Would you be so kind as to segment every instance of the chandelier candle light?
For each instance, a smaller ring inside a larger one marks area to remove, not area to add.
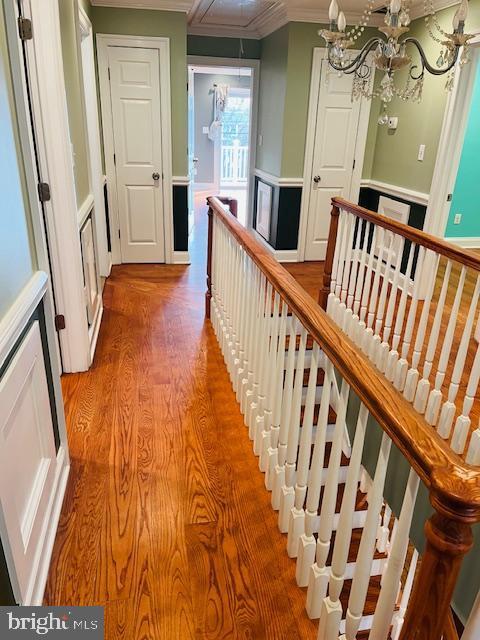
[[[352,94],[353,99],[379,97],[383,104],[383,112],[379,120],[379,125],[388,123],[387,105],[396,97],[405,101],[410,100],[417,102],[421,101],[425,72],[435,76],[447,74],[446,90],[453,88],[454,70],[461,51],[460,62],[461,66],[468,61],[468,44],[473,35],[469,35],[464,32],[468,11],[468,0],[462,0],[453,18],[453,31],[449,33],[443,30],[438,21],[432,0],[424,0],[425,17],[428,33],[433,40],[441,45],[441,51],[435,65],[429,63],[425,51],[417,39],[408,35],[410,22],[410,0],[391,0],[385,16],[385,25],[378,28],[381,34],[368,40],[361,50],[356,55],[348,54],[347,49],[351,47],[367,27],[374,8],[375,0],[367,0],[360,22],[348,31],[345,16],[336,0],[332,0],[329,9],[330,28],[318,32],[327,42],[328,61],[330,66],[339,73],[354,74]],[[385,72],[378,89],[370,90],[370,78],[372,71],[372,64],[367,57],[373,51],[373,69],[378,69]],[[395,82],[395,72],[408,68],[404,85],[400,89]],[[418,63],[413,61],[411,54],[416,49],[419,59]]]

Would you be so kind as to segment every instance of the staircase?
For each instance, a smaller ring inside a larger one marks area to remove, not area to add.
[[[441,640],[449,625],[449,607],[461,559],[471,546],[471,524],[480,521],[480,474],[451,449],[439,435],[359,349],[260,244],[255,241],[214,197],[209,200],[209,226],[206,311],[213,325],[252,444],[274,510],[278,512],[278,527],[285,536],[285,551],[295,563],[297,587],[305,589],[306,615],[318,621],[318,640],[351,640],[368,637],[372,640]],[[436,513],[426,523],[426,547],[421,560],[409,537],[419,489],[424,484]],[[399,510],[395,514],[385,498],[399,456],[409,471],[403,484]]]

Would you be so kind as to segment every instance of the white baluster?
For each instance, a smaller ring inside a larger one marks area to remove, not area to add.
[[[418,559],[418,551],[415,549],[413,553],[404,587],[402,594],[399,610],[394,617],[393,622],[391,636],[392,640],[399,640],[400,635],[403,625],[406,612],[413,586]]]
[[[344,211],[340,209],[339,216],[337,234],[337,239],[335,247],[334,258],[332,266],[332,271],[330,285],[330,292],[327,301],[327,312],[331,317],[332,313],[332,308],[334,304],[337,279],[339,272],[339,267],[343,250],[343,244],[344,244],[346,220],[348,214]]]
[[[369,502],[367,515],[358,553],[348,605],[345,634],[346,640],[355,640],[360,624],[367,595],[376,541],[378,521],[383,501],[383,492],[386,474],[391,447],[391,440],[384,432],[377,462],[374,480],[369,495]]]
[[[384,371],[386,376],[389,381],[393,382],[396,370],[396,365],[399,358],[398,348],[403,327],[410,283],[412,279],[413,264],[415,252],[415,246],[412,242],[409,249],[407,264],[404,279],[404,284],[400,296],[393,332],[392,342],[390,351],[385,354],[387,357],[384,366],[379,368]],[[388,343],[389,335],[390,331],[388,331],[386,343]]]
[[[326,594],[330,572],[326,564],[331,542],[339,480],[339,473],[345,424],[345,420],[350,389],[349,385],[343,379],[341,387],[339,402],[336,410],[337,414],[326,480],[321,505],[319,527],[316,550],[316,560],[310,572],[307,596],[307,612],[310,618],[319,617],[322,601]]]
[[[325,370],[318,418],[307,493],[305,517],[305,533],[301,536],[299,544],[296,572],[297,584],[302,587],[308,586],[310,568],[313,564],[315,559],[316,545],[314,533],[318,527],[318,509],[321,491],[325,456],[325,449],[332,390],[332,381],[334,377],[333,366],[327,358],[325,365]]]
[[[471,339],[480,290],[480,275],[477,280],[456,358],[448,393],[447,401],[443,404],[437,428],[439,434],[444,438],[449,437],[456,410],[455,402],[465,366],[466,359]],[[479,343],[473,367],[471,371],[466,395],[464,399],[462,415],[457,419],[451,445],[454,451],[458,453],[463,453],[471,422],[469,415],[478,385],[480,374],[480,359],[476,360],[480,349]]]
[[[290,321],[289,342],[284,384],[281,415],[277,449],[272,453],[272,457],[275,464],[273,471],[272,506],[274,510],[280,509],[280,500],[281,490],[285,483],[285,468],[287,449],[288,435],[290,423],[294,385],[296,344],[296,317],[292,314]]]
[[[254,367],[253,371],[254,375],[254,379],[252,387],[252,397],[249,405],[247,409],[247,423],[249,427],[249,437],[253,440],[255,436],[256,422],[256,418],[263,415],[263,406],[264,396],[260,397],[264,391],[264,381],[263,377],[265,365],[266,352],[268,348],[269,328],[269,317],[271,314],[271,298],[272,286],[262,274],[261,302],[259,315],[256,328],[257,336],[256,342]]]
[[[357,219],[354,215],[350,215],[348,221],[346,233],[347,233],[347,240],[343,272],[341,284],[340,298],[340,302],[337,309],[336,322],[340,327],[344,328],[346,319],[346,302],[349,283],[352,270],[353,260],[355,223]]]
[[[388,567],[383,577],[380,595],[378,600],[370,633],[369,640],[387,640],[388,635],[392,620],[397,596],[401,582],[401,577],[408,548],[410,528],[419,486],[419,476],[411,469],[402,506],[401,512],[391,550],[389,556]]]
[[[379,286],[381,274],[381,254],[383,250],[385,237],[391,235],[385,232],[384,228],[377,229],[378,243],[375,245],[372,244],[371,251],[374,256],[377,247],[380,247],[379,255],[376,261],[375,275],[374,275],[372,287],[368,297],[368,314],[366,322],[366,328],[363,339],[362,348],[365,353],[369,356],[374,333],[373,326],[377,305],[379,292]]]
[[[270,470],[274,468],[276,461],[275,459],[270,467],[272,448],[277,448],[278,444],[278,436],[280,425],[281,410],[283,393],[283,383],[285,364],[285,355],[287,320],[287,313],[288,309],[286,303],[283,303],[280,322],[278,345],[274,359],[271,375],[271,383],[270,394],[272,398],[272,414],[271,425],[269,431],[263,434],[262,445],[262,450],[260,459],[261,467],[265,472],[265,487],[270,490],[272,487],[272,475]]]
[[[343,588],[352,534],[354,516],[362,456],[369,410],[362,404],[359,411],[353,446],[340,513],[332,559],[331,572],[329,583],[329,593],[322,603],[318,636],[319,640],[335,640],[338,636],[338,630],[342,617],[343,612],[340,600],[341,592]],[[332,631],[336,630],[336,636]]]
[[[442,398],[442,394],[441,390],[445,377],[447,365],[449,361],[457,321],[458,313],[462,297],[467,268],[463,267],[461,272],[453,306],[450,312],[449,320],[443,341],[442,348],[435,378],[435,388],[430,392],[425,413],[425,418],[428,424],[433,425],[437,424]]]
[[[397,363],[395,368],[394,383],[395,387],[400,391],[404,391],[408,369],[408,357],[414,328],[416,321],[416,317],[420,291],[422,284],[422,276],[426,258],[427,252],[424,247],[420,247],[415,273],[412,297],[407,319],[406,327],[403,338],[400,358]],[[395,328],[394,342],[398,333]]]
[[[359,324],[357,338],[357,344],[363,348],[365,333],[367,327],[366,322],[367,314],[372,288],[373,271],[375,256],[375,252],[374,250],[378,243],[378,239],[383,233],[383,229],[374,226],[372,222],[372,235],[367,269],[365,277],[365,282],[363,288],[359,313]],[[366,231],[365,241],[366,243],[366,251],[368,251],[368,243],[370,238]]]
[[[254,263],[250,260],[252,272],[252,303],[250,313],[249,326],[247,368],[247,373],[242,381],[242,385],[240,403],[240,409],[245,418],[245,423],[248,427],[247,418],[247,409],[250,400],[253,396],[254,369],[256,340],[258,336],[257,327],[260,304],[261,273]]]
[[[472,434],[466,457],[466,462],[474,466],[480,466],[480,429],[478,429]]]
[[[358,269],[357,280],[352,308],[353,309],[352,326],[349,336],[358,344],[359,336],[359,315],[363,289],[366,284],[366,277],[369,271],[366,272],[368,249],[368,241],[370,233],[371,225],[370,221],[366,221],[362,229],[360,229],[360,234],[363,233],[363,242],[361,246],[361,256]]]
[[[353,253],[351,271],[346,302],[346,308],[343,326],[344,331],[351,336],[354,330],[354,325],[352,325],[353,311],[353,305],[355,293],[357,286],[357,279],[360,261],[361,230],[362,220],[357,218],[355,222],[354,229],[355,236]]]
[[[461,640],[478,640],[480,637],[480,591],[474,604],[468,621],[463,634]]]
[[[385,504],[381,525],[378,532],[377,539],[377,550],[382,553],[386,553],[388,548],[390,532],[389,525],[392,513],[392,511],[388,504]]]
[[[305,328],[301,325],[300,332],[300,344],[297,357],[297,364],[295,376],[294,389],[290,422],[288,433],[287,453],[285,467],[285,483],[281,490],[279,516],[278,522],[280,531],[285,534],[288,530],[289,516],[294,503],[294,498],[295,494],[294,489],[299,437],[302,395],[304,372],[305,355],[307,336]]]
[[[423,376],[418,384],[414,401],[414,408],[421,413],[425,413],[430,387],[430,383],[429,379],[433,364],[433,360],[437,347],[438,339],[440,331],[446,296],[449,284],[452,264],[448,259],[441,290],[428,343],[423,369]]]
[[[299,539],[305,529],[304,523],[305,519],[304,503],[307,491],[307,483],[311,451],[313,424],[317,383],[319,347],[315,341],[312,350],[308,385],[302,425],[299,450],[298,454],[295,490],[295,503],[290,513],[289,520],[287,546],[287,552],[290,558],[297,557]]]
[[[408,401],[413,402],[417,390],[419,378],[419,365],[425,339],[431,304],[440,261],[440,255],[435,255],[436,260],[433,275],[429,279],[429,285],[424,302],[415,340],[414,349],[411,366],[407,373],[403,392],[405,397]],[[430,261],[427,256],[424,262],[424,267],[428,265]],[[416,277],[422,280],[423,272]]]

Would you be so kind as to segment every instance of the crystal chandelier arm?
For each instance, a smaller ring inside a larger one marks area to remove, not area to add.
[[[381,38],[375,37],[369,40],[364,46],[356,57],[349,63],[345,65],[337,64],[332,56],[332,46],[329,44],[328,51],[328,61],[331,67],[337,71],[343,72],[347,74],[353,73],[364,64],[367,56],[378,44],[383,44],[384,42]]]
[[[423,74],[425,69],[432,75],[438,76],[443,75],[452,69],[455,65],[457,61],[460,47],[456,46],[452,59],[447,66],[440,69],[433,67],[428,61],[424,50],[419,41],[416,38],[408,37],[404,39],[402,44],[412,43],[416,48],[420,56],[421,60],[422,69],[421,73],[417,76],[412,75],[412,71],[418,67],[418,65],[411,66],[410,73],[412,79],[417,79]]]

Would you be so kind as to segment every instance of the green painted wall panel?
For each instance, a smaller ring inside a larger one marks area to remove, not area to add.
[[[234,58],[260,59],[261,55],[261,41],[252,39],[245,38],[241,40],[239,38],[187,35],[187,51],[188,55]]]
[[[480,155],[480,64],[478,64],[469,117],[457,176],[445,236],[450,237],[480,237],[480,165],[479,161]],[[462,215],[460,224],[454,225],[454,218],[457,213]]]
[[[79,208],[90,193],[88,162],[88,152],[84,111],[82,79],[81,60],[78,55],[77,42],[77,0],[59,0],[59,10],[63,61],[69,124],[70,136],[73,151],[74,171],[77,205]]]
[[[151,10],[101,7],[95,6],[92,10],[92,22],[95,33],[165,37],[170,39],[171,94],[172,116],[172,163],[174,175],[187,175],[187,60],[186,13]]]
[[[426,74],[422,99],[421,103],[404,102],[396,98],[389,107],[389,115],[400,117],[398,128],[395,132],[390,132],[384,126],[380,127],[372,120],[371,127],[377,127],[377,132],[371,174],[372,179],[428,193],[430,189],[447,98],[445,87],[446,76],[434,77]],[[426,29],[424,18],[412,22],[410,34],[420,40],[424,47],[429,60],[435,63],[440,51],[439,45],[431,39]],[[480,0],[473,0],[469,3],[470,10],[466,31],[475,32],[480,24]],[[439,22],[447,30],[451,30],[451,23],[455,8],[450,8],[439,13]],[[425,157],[423,163],[417,160],[419,144],[426,144]],[[399,74],[398,84],[401,86]]]
[[[257,146],[256,168],[281,177],[282,163],[284,115],[286,91],[288,51],[289,41],[288,32],[291,25],[287,25],[263,39],[261,43],[261,63],[259,93],[258,135],[263,137],[262,145]]]
[[[18,133],[18,125],[14,100],[9,57],[7,46],[3,9],[0,9],[0,179],[0,191],[2,195],[2,203],[0,209],[0,319],[4,316],[32,275],[35,267],[35,253],[31,242],[29,208],[26,192],[22,157]]]

